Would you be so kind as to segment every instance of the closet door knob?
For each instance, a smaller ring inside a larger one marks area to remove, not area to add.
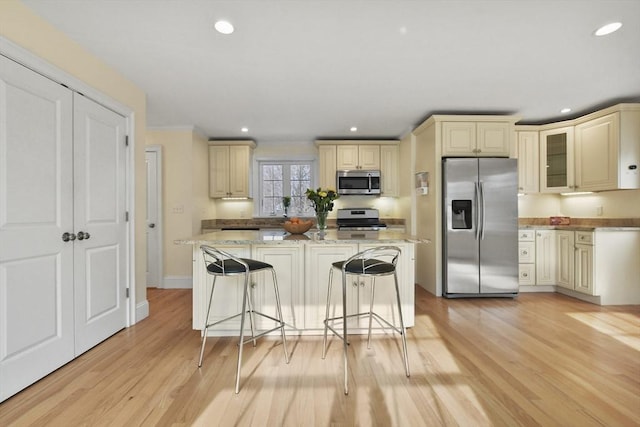
[[[72,241],[76,239],[76,235],[73,233],[64,232],[62,236],[62,240],[65,242]]]
[[[90,235],[88,232],[84,232],[80,231],[77,235],[78,240],[82,240],[86,239],[87,241],[90,237]]]

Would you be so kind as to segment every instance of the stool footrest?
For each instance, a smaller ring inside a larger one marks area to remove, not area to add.
[[[254,310],[247,310],[246,313],[250,314],[252,313],[282,324],[284,327],[285,323],[274,317]],[[242,315],[244,313],[240,313],[233,315],[206,325],[205,326],[207,329],[214,326]],[[281,327],[279,326],[267,332],[274,332],[272,331]],[[258,336],[256,334],[256,339]]]
[[[392,324],[378,314],[374,312],[362,312],[364,313],[359,313],[347,315],[344,319],[359,317],[371,316],[379,322],[386,324],[387,326],[401,335],[405,334],[402,329]],[[328,322],[342,321],[344,316],[339,316],[337,317],[329,318],[324,320],[325,326],[341,339],[344,339],[340,333],[335,330]]]
[[[284,323],[283,325],[275,327],[269,330],[260,333],[248,338],[242,342],[244,343],[242,344],[252,341],[268,334],[275,331],[284,328]]]

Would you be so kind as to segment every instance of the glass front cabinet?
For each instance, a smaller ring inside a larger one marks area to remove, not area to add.
[[[574,127],[564,127],[555,129],[542,131],[540,133],[540,192],[545,193],[552,193],[571,192],[575,190],[574,173]]]

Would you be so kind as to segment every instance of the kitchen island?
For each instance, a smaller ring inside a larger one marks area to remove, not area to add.
[[[202,330],[212,279],[206,272],[200,245],[210,245],[240,257],[256,259],[273,265],[276,271],[283,313],[288,333],[301,334],[322,334],[325,314],[329,268],[333,262],[346,259],[360,251],[382,245],[398,246],[402,252],[397,264],[397,271],[405,326],[410,327],[414,325],[415,244],[429,242],[409,235],[393,231],[344,231],[329,229],[323,234],[313,230],[304,234],[294,235],[281,230],[231,231],[221,231],[203,234],[175,241],[176,244],[193,245],[193,329]],[[242,296],[242,276],[217,278],[210,322],[241,312]],[[256,310],[272,315],[276,312],[273,292],[264,286],[272,286],[270,273],[255,273],[251,279],[251,297]],[[394,305],[395,293],[392,277],[377,278],[374,310],[390,321],[397,321],[397,310]],[[368,311],[371,286],[364,286],[364,279],[349,278],[347,294],[348,312]],[[209,336],[238,335],[239,318],[209,329]],[[367,325],[367,319],[353,319],[349,333],[363,333]],[[334,274],[334,285],[332,291],[332,301],[339,302],[341,298],[340,275]],[[258,328],[268,328],[269,324],[259,324]],[[339,310],[340,304],[331,310]]]

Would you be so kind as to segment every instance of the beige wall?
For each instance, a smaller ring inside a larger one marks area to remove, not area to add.
[[[439,207],[441,202],[441,187],[439,178],[441,174],[441,166],[440,162],[441,152],[440,145],[435,142],[439,140],[439,124],[433,123],[414,131],[415,145],[415,172],[429,172],[430,183],[429,194],[416,196],[415,202],[416,206],[416,233],[418,237],[429,239],[432,243],[424,244],[418,244],[416,248],[416,283],[431,293],[440,296],[442,291],[441,246],[441,216]]]
[[[161,145],[163,153],[162,178],[163,216],[163,277],[168,287],[167,279],[183,280],[192,276],[192,259],[191,246],[177,245],[173,242],[177,239],[184,238],[200,233],[200,221],[204,218],[216,217],[214,207],[208,196],[208,147],[206,139],[190,129],[169,130],[163,129],[148,129],[146,141],[148,145]]]
[[[560,215],[581,218],[598,218],[597,208],[602,206],[602,218],[640,218],[640,190],[620,190],[602,192],[584,195],[564,196],[554,194],[546,195],[527,195],[519,197],[519,217],[544,217]]]
[[[146,121],[146,105],[145,94],[137,87],[118,72],[88,52],[38,16],[17,0],[1,0],[0,5],[0,35],[58,68],[71,75],[100,92],[132,110],[135,118],[135,129],[133,129],[135,174],[135,270],[136,302],[143,302],[146,298],[146,240],[145,236],[146,188],[146,173],[144,148]]]

